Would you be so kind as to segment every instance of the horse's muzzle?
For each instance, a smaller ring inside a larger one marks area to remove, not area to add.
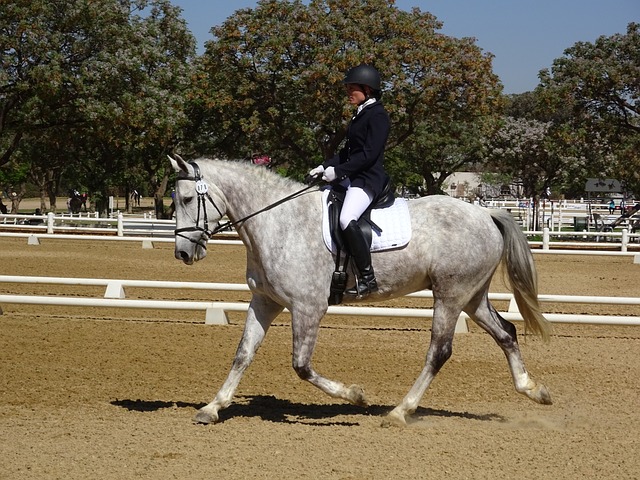
[[[186,229],[176,230],[175,258],[184,262],[185,264],[190,265],[206,257],[207,253],[207,246],[208,236],[206,232],[198,228],[193,228],[191,229]],[[183,233],[185,231],[192,231],[192,230],[201,232],[199,237],[195,239]]]
[[[175,255],[176,259],[183,261],[185,264],[190,265],[194,263],[194,259],[192,255],[191,255],[187,252],[183,250],[177,250],[176,248]]]
[[[205,258],[207,254],[207,250],[200,245],[196,245],[186,250],[178,248],[175,249],[175,255],[176,259],[183,261],[186,265],[191,265],[196,262]]]

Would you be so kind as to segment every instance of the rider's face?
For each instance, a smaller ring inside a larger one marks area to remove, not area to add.
[[[367,98],[367,94],[363,88],[369,88],[366,86],[362,86],[358,84],[346,84],[346,90],[348,98],[349,103],[353,105],[358,105],[363,102]]]

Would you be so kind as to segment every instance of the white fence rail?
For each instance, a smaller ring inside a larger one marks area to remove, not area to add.
[[[636,256],[634,263],[640,264],[640,244],[632,245],[625,243],[611,245],[611,244],[580,242],[551,242],[543,232],[543,241],[529,241],[533,253],[545,253],[587,255],[611,255]],[[175,241],[173,235],[169,237],[155,236],[138,236],[128,235],[124,236],[108,235],[86,235],[54,233],[56,234],[38,233],[4,232],[0,230],[0,237],[15,238],[26,238],[29,245],[39,245],[41,239],[73,240],[132,241],[141,242],[144,248],[153,248],[153,243],[171,243]],[[213,244],[242,245],[241,241],[237,240],[237,234],[233,232],[219,232],[208,243]],[[584,232],[585,239],[588,234],[592,236],[599,235],[594,232]],[[539,234],[542,232],[525,232],[525,234]],[[567,247],[578,247],[575,249],[567,249]],[[608,234],[621,236],[623,234]]]
[[[173,241],[175,224],[175,220],[159,220],[155,218],[125,215],[119,212],[112,218],[101,218],[91,214],[77,215],[55,215],[50,211],[47,215],[22,215],[0,214],[0,236],[26,236],[34,238],[69,238],[64,235],[74,235],[78,238],[87,239],[110,239],[114,237],[119,239],[136,240],[151,238],[155,241]],[[572,247],[614,250],[626,252],[630,249],[640,251],[640,232],[632,234],[627,227],[611,232],[581,231],[555,231],[552,227],[537,231],[525,231],[524,235],[543,237],[542,241],[532,239],[529,244],[534,247],[540,247],[544,250]],[[222,232],[215,237],[223,239],[225,235],[236,236],[234,232]]]
[[[246,284],[130,280],[21,276],[0,276],[0,283],[56,284],[94,286],[105,286],[106,290],[103,298],[58,296],[0,295],[0,304],[25,304],[100,307],[117,307],[146,309],[205,310],[205,324],[228,324],[226,311],[247,311],[249,303],[148,300],[126,299],[125,288],[175,288],[184,289],[250,291]],[[432,318],[433,309],[380,307],[330,306],[328,314],[375,316]],[[569,314],[544,314],[549,321],[557,323],[567,323],[636,326],[640,325],[640,316],[583,315]],[[632,297],[601,297],[585,296],[539,295],[540,302],[596,304],[640,305],[640,298]],[[509,311],[500,313],[506,320],[521,322],[522,318],[515,305],[512,294],[504,293],[489,293],[489,299],[510,301]],[[468,332],[467,316],[462,314],[457,322],[456,333]],[[432,292],[426,290],[407,295],[413,297],[432,298]]]
[[[126,235],[173,237],[173,231],[175,227],[175,221],[158,219],[152,217],[126,216],[119,211],[114,217],[99,217],[94,214],[55,215],[52,211],[44,215],[4,214],[0,216],[0,228],[6,231],[21,232],[40,232],[48,234],[73,232],[86,234],[111,235],[122,237]]]
[[[631,246],[640,249],[640,233],[629,233],[628,229],[623,229],[619,232],[589,232],[585,231],[581,232],[554,232],[545,227],[542,232],[528,231],[523,232],[527,236],[535,235],[539,236],[542,233],[542,241],[529,241],[530,246],[535,246],[542,247],[543,250],[548,250],[552,247],[572,247],[591,248],[595,249],[604,247],[615,248],[622,252],[627,252]],[[560,238],[567,238],[570,240],[552,241],[550,240],[555,237]],[[595,240],[589,243],[588,239]]]
[[[615,228],[619,229],[635,227],[640,220],[640,213],[636,213],[625,219],[620,219],[622,212],[619,201],[616,205],[616,209],[612,212],[609,208],[609,203],[599,203],[569,200],[542,200],[537,207],[537,217],[540,225],[548,226],[552,231],[561,231],[565,229],[573,229],[583,224],[586,230],[596,230],[600,227],[610,226],[619,220],[623,220]],[[520,199],[522,200],[496,200],[486,201],[484,205],[490,208],[498,208],[510,211],[516,220],[523,226],[531,225],[534,213],[532,200]],[[636,201],[629,201],[626,209],[632,208]]]

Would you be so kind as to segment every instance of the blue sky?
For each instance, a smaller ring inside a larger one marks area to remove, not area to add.
[[[533,90],[538,83],[538,71],[551,66],[554,59],[561,57],[564,50],[579,41],[594,42],[599,36],[625,32],[629,22],[640,22],[640,0],[412,0],[395,0],[396,7],[409,11],[413,6],[432,13],[444,24],[441,32],[454,37],[474,37],[478,46],[494,55],[493,67],[504,86],[504,94],[520,93]],[[204,41],[211,39],[209,31],[212,26],[220,24],[237,9],[255,7],[258,2],[247,0],[172,0],[173,4],[183,8],[183,16],[198,42],[198,52],[202,54]]]

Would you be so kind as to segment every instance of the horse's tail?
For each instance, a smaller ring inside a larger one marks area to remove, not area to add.
[[[490,213],[494,222],[501,231],[504,241],[503,259],[516,302],[525,324],[525,332],[529,330],[541,336],[545,342],[549,340],[551,331],[551,323],[542,315],[538,299],[537,274],[531,251],[526,238],[513,218],[510,213],[502,210],[492,209]]]

